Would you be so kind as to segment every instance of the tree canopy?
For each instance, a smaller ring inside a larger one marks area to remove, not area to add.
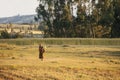
[[[39,19],[42,19],[46,27],[47,26],[49,27],[45,28],[44,27],[45,34],[48,37],[78,37],[91,38],[108,37],[106,38],[113,37],[120,37],[120,1],[118,0],[37,0],[39,1],[39,5],[36,9],[37,15],[35,19],[39,21]]]

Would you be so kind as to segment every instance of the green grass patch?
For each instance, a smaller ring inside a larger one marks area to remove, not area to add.
[[[98,39],[86,38],[46,38],[40,39],[32,38],[28,38],[26,39],[1,39],[0,42],[1,43],[13,44],[18,45],[32,45],[41,44],[39,43],[44,44],[57,45],[61,45],[65,44],[70,45],[112,45],[119,46],[120,44],[120,39],[119,38],[115,39],[100,39],[102,38]]]

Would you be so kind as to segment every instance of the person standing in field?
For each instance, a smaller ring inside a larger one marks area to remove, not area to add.
[[[39,48],[39,59],[41,59],[43,61],[44,56],[43,55],[45,51],[42,45],[40,43]]]

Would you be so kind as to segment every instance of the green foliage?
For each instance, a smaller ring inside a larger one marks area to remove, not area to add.
[[[7,39],[12,38],[10,39],[15,38],[23,38],[23,34],[17,33],[8,33],[7,30],[2,31],[0,32],[1,34],[0,35],[0,39]]]
[[[43,39],[13,39],[7,40],[9,39],[4,40],[6,39],[1,39],[0,42],[1,43],[13,44],[18,45],[37,45],[41,43],[41,44],[50,45],[48,44],[53,45],[64,45],[62,44],[71,45],[104,45],[108,46],[106,45],[111,46],[117,45],[116,46],[118,45],[119,47],[120,43],[120,39],[103,39],[99,38],[101,39],[97,39],[87,38],[88,39],[84,38],[45,38]]]
[[[114,13],[114,19],[115,17],[113,24],[111,33],[112,35],[112,37],[119,37],[120,39],[120,1],[119,0],[115,0],[113,1],[113,5],[114,9],[113,7]]]
[[[6,31],[2,31],[1,34],[1,38],[5,38],[4,39],[10,38],[10,34],[5,30]]]
[[[95,0],[91,0],[91,3],[90,0],[54,0],[39,0],[39,5],[36,10],[37,14],[36,18],[35,19],[39,21],[39,19],[43,19],[43,20],[45,23],[44,27],[45,26],[47,25],[49,27],[46,29],[42,29],[45,31],[45,35],[49,35],[49,37],[80,37],[91,38],[95,38],[97,34],[94,32],[96,32],[95,29],[97,27],[100,25],[103,27],[108,27],[111,28],[111,32],[110,30],[108,34],[101,33],[101,35],[105,35],[100,37],[104,37],[108,38],[113,37],[120,37],[120,29],[119,25],[120,19],[120,1],[116,0],[98,0],[97,4]],[[73,8],[73,5],[78,7],[76,7],[77,12],[76,13],[74,12],[75,8]],[[82,31],[83,29],[84,31],[84,32]],[[102,30],[105,31],[107,30]],[[102,28],[104,29],[106,28]],[[106,31],[105,33],[107,33]],[[108,35],[109,33],[109,37]]]

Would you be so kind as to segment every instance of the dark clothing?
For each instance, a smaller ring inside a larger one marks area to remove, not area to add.
[[[41,59],[45,58],[43,56],[43,54],[45,51],[43,47],[41,46],[39,46],[39,58]]]

